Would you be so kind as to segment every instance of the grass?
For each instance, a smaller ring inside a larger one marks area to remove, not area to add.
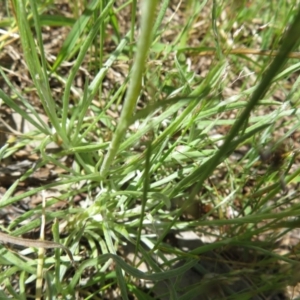
[[[0,156],[4,191],[0,204],[3,211],[29,203],[16,218],[6,217],[2,229],[12,235],[38,238],[34,233],[41,229],[41,236],[66,245],[73,254],[76,266],[72,265],[67,255],[59,249],[45,252],[40,250],[1,248],[0,299],[136,299],[156,299],[161,284],[167,286],[160,291],[168,297],[189,299],[198,293],[205,299],[262,299],[285,289],[290,298],[296,297],[297,274],[299,249],[296,242],[284,252],[278,247],[285,239],[297,234],[299,210],[298,191],[299,178],[298,137],[299,120],[298,99],[299,73],[298,53],[300,17],[296,1],[285,1],[253,3],[246,1],[184,1],[144,1],[144,9],[135,1],[91,1],[87,7],[84,2],[42,2],[32,0],[4,2],[1,25],[7,32],[0,40],[4,58],[0,59],[2,80],[0,84],[1,110],[6,117],[13,112],[31,125],[32,130],[26,131],[4,120]],[[186,251],[178,243],[180,232],[187,240],[186,231],[192,231],[204,241]],[[192,269],[196,282],[185,290],[175,278],[186,277]],[[20,56],[21,65],[10,59],[10,44]],[[20,170],[17,177],[8,172],[13,166]],[[22,159],[32,162],[23,170],[20,166]],[[44,203],[33,204],[34,197],[42,197]],[[47,170],[48,174],[44,180],[39,172]],[[242,283],[242,288],[235,288],[236,281]],[[27,154],[21,159],[21,150]]]

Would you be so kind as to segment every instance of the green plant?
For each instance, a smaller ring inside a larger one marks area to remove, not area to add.
[[[9,235],[23,235],[39,227],[42,222],[35,216],[43,216],[52,227],[53,239],[66,245],[73,254],[76,267],[57,248],[52,256],[39,251],[39,259],[49,271],[43,272],[31,249],[24,250],[34,258],[27,261],[2,247],[1,262],[8,267],[1,270],[0,281],[4,288],[0,296],[24,299],[36,290],[36,297],[71,299],[97,299],[118,297],[129,299],[129,293],[139,299],[153,299],[150,288],[137,281],[167,282],[193,268],[200,268],[199,258],[214,253],[213,259],[222,261],[225,251],[234,247],[257,254],[260,260],[247,262],[247,275],[261,294],[289,284],[298,261],[296,247],[286,255],[274,254],[273,249],[280,238],[296,227],[299,206],[295,184],[299,182],[299,170],[292,167],[297,162],[297,149],[286,149],[277,156],[281,163],[270,163],[269,167],[257,167],[255,163],[267,153],[273,161],[281,144],[293,139],[299,127],[297,61],[287,57],[299,44],[300,17],[294,0],[287,6],[283,0],[275,8],[272,2],[233,7],[227,2],[189,1],[176,7],[172,1],[142,1],[141,16],[137,18],[137,1],[93,1],[83,9],[85,3],[67,7],[74,12],[71,18],[62,16],[53,2],[25,1],[12,1],[13,8],[5,26],[11,29],[18,24],[21,47],[31,80],[26,90],[19,90],[4,66],[0,68],[3,79],[10,90],[0,89],[0,97],[5,104],[33,126],[34,130],[19,135],[14,143],[7,140],[1,147],[1,157],[4,165],[28,144],[40,160],[9,185],[0,202],[1,209],[43,192],[43,203],[26,211],[8,225]],[[186,252],[167,241],[169,234],[188,230],[212,238],[215,242],[199,246]],[[53,32],[55,26],[73,26],[51,62],[45,46],[44,36],[48,25]],[[215,283],[225,282],[227,299],[253,299],[252,287],[239,292],[227,290],[240,274],[240,268],[229,269],[227,278],[219,274]],[[254,277],[253,270],[260,266],[276,265],[279,261],[286,262],[292,275],[282,278],[276,273],[271,280]],[[35,172],[52,166],[61,174],[29,188],[21,194],[16,192],[21,183],[29,182]],[[168,295],[190,299],[192,293],[209,291],[209,281],[205,276],[190,289],[180,294],[170,283]],[[246,24],[253,30],[253,19],[257,11],[263,11],[261,25],[271,22],[261,34],[247,36],[239,26]],[[270,55],[258,58],[232,51],[232,46],[239,49],[243,47],[269,49]],[[215,56],[205,61],[200,59],[203,53]],[[284,95],[285,100],[272,97],[277,92]],[[147,273],[140,270],[141,264],[147,265]],[[50,150],[51,142],[56,144],[55,152]],[[78,86],[81,71],[84,83]],[[273,50],[279,51],[273,59],[271,55]],[[211,14],[211,20],[206,19],[208,10]],[[49,121],[41,117],[41,109]],[[54,210],[63,201],[66,205]],[[5,51],[7,46],[4,41],[1,46]],[[49,190],[55,190],[56,195],[50,195]],[[232,18],[224,19],[223,12]]]

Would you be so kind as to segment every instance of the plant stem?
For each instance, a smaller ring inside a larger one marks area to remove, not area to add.
[[[118,150],[121,141],[124,136],[132,118],[141,89],[142,77],[144,70],[146,58],[152,41],[152,29],[156,8],[157,0],[145,0],[142,4],[141,29],[140,38],[137,45],[137,51],[133,66],[130,75],[131,77],[120,119],[113,138],[109,147],[108,152],[104,159],[103,163],[100,170],[100,176],[104,179],[114,158]]]

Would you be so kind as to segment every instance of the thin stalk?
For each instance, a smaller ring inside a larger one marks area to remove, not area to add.
[[[103,179],[105,177],[114,158],[118,150],[122,140],[131,121],[136,105],[137,100],[139,96],[141,88],[143,71],[144,71],[145,63],[152,40],[152,28],[155,15],[157,0],[148,0],[143,2],[142,8],[141,27],[141,32],[137,47],[137,52],[131,72],[131,77],[123,108],[118,125],[111,143],[100,170],[100,175]]]

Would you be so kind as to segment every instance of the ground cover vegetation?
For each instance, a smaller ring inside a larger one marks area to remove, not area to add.
[[[134,0],[77,1],[57,0],[6,0],[0,2],[0,206],[1,210],[0,255],[0,299],[297,299],[299,295],[299,171],[299,47],[300,15],[299,0],[262,1]]]

